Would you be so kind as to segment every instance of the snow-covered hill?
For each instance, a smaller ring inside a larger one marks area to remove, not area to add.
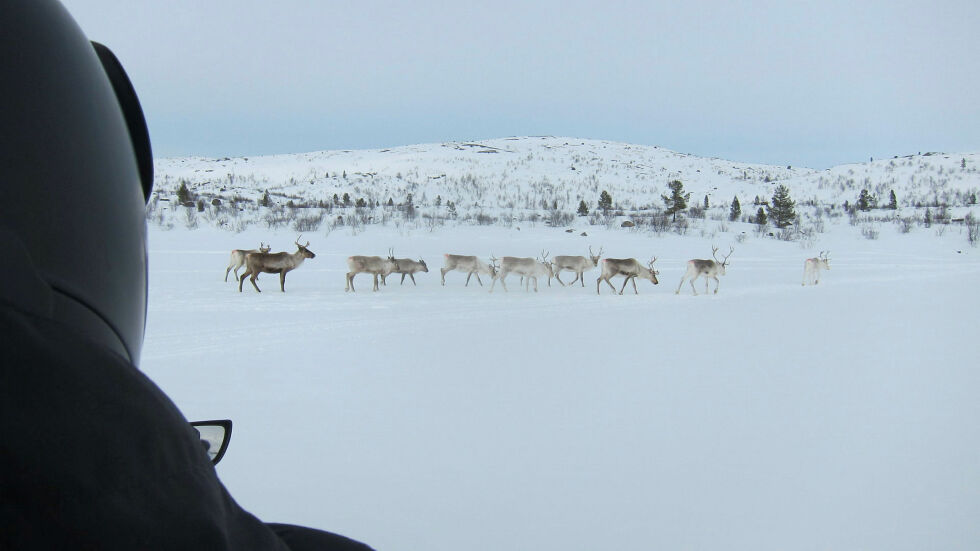
[[[170,198],[182,182],[205,199],[239,197],[256,201],[268,189],[274,202],[315,203],[348,193],[352,201],[362,197],[368,204],[403,203],[410,192],[417,206],[432,205],[438,196],[443,204],[452,200],[459,208],[510,209],[536,209],[543,203],[574,211],[582,199],[593,209],[602,189],[610,192],[618,208],[631,210],[662,204],[660,197],[670,180],[681,180],[697,201],[708,195],[710,205],[728,205],[736,195],[743,203],[757,196],[769,198],[778,182],[787,185],[798,200],[832,203],[853,202],[864,188],[884,199],[894,189],[902,206],[945,202],[952,207],[980,189],[977,153],[955,154],[926,153],[822,170],[741,163],[680,153],[659,147],[558,137],[503,138],[477,142],[415,145],[382,150],[336,151],[230,159],[181,158],[156,161],[157,189],[161,197]]]

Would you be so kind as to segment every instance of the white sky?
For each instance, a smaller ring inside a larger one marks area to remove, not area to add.
[[[191,0],[62,0],[89,37],[110,46],[124,64],[142,100],[156,156],[232,156],[366,148],[523,135],[558,135],[655,145],[704,156],[816,168],[922,151],[980,151],[980,3],[973,0],[879,0],[618,2],[435,2]]]

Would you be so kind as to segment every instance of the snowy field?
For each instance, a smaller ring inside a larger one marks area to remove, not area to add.
[[[550,228],[446,227],[430,232],[372,228],[355,236],[343,231],[305,235],[317,256],[287,276],[285,295],[272,274],[259,277],[262,294],[222,280],[230,249],[271,241],[275,250],[294,250],[295,233],[270,234],[256,227],[239,234],[209,228],[150,232],[150,307],[142,367],[191,419],[232,418],[235,437],[217,472],[241,505],[264,520],[297,523],[338,531],[385,551],[681,549],[730,550],[975,550],[980,548],[980,381],[976,320],[980,309],[980,253],[953,229],[941,237],[925,230],[901,236],[887,226],[878,240],[865,240],[846,224],[828,228],[812,251],[793,243],[721,233],[712,241],[724,250],[736,247],[718,295],[692,297],[689,284],[674,294],[688,258],[710,258],[712,240],[585,227],[588,238]],[[611,257],[658,258],[660,286],[639,280],[639,295],[613,296],[606,284],[596,296],[597,269],[587,274],[585,287],[541,286],[540,293],[526,293],[509,277],[509,294],[450,272],[443,287],[438,279],[443,253],[526,256],[587,253],[589,245]],[[345,258],[352,254],[385,255],[390,246],[398,257],[424,258],[431,271],[402,286],[394,275],[380,292],[372,294],[369,276],[356,277],[357,293],[344,293]],[[831,249],[831,268],[816,287],[801,287],[803,259]]]

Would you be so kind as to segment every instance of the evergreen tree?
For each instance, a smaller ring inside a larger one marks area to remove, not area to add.
[[[891,190],[890,193],[888,208],[892,210],[896,210],[898,207],[897,202],[897,198],[895,193],[894,190]]]
[[[795,202],[790,198],[788,188],[784,185],[780,183],[775,190],[768,213],[769,217],[778,228],[784,228],[792,224],[796,217],[795,209]]]
[[[965,169],[966,167],[966,160],[967,159],[963,158],[961,160],[961,169]]]
[[[671,221],[676,221],[676,213],[687,209],[687,203],[690,199],[691,193],[684,193],[683,185],[680,180],[674,180],[667,185],[671,191],[671,196],[661,195],[666,207],[666,214],[673,216]]]
[[[741,214],[741,209],[739,201],[736,195],[731,204],[729,216],[730,221],[737,221]]]
[[[339,196],[335,193],[334,195],[333,193],[333,203],[338,206],[341,204]]]
[[[408,193],[406,198],[405,205],[406,209],[414,207],[413,199],[413,195],[410,193]]]
[[[933,219],[932,214],[930,208],[927,207],[925,212],[924,217],[923,223],[926,228],[931,227],[932,221]]]
[[[871,209],[872,199],[870,194],[867,189],[862,189],[856,204],[856,209],[863,211],[868,211]]]
[[[177,197],[178,203],[182,205],[192,200],[192,195],[187,186],[185,181],[181,181],[181,183],[177,191]]]
[[[390,197],[386,204],[386,206],[391,207],[395,206],[394,205],[392,197],[391,199]]]
[[[269,207],[270,205],[270,196],[268,190],[265,190],[265,191],[262,197],[259,202],[259,205],[263,207]]]
[[[977,200],[976,193],[971,193],[969,200],[969,204],[971,205],[975,205],[977,202]]]
[[[581,200],[577,212],[578,215],[582,216],[586,216],[589,214],[589,210],[584,200]]]
[[[367,205],[366,201],[362,198],[358,198],[355,203],[355,207],[362,208],[367,207]]]
[[[768,222],[764,208],[760,206],[757,212],[756,219],[756,223],[761,226],[766,225]]]
[[[707,195],[705,195],[703,203],[703,208],[706,210],[710,209],[709,208],[709,200]]]
[[[349,194],[350,193],[345,192],[342,197],[343,204],[346,206],[350,206],[351,204],[351,200]]]
[[[448,201],[447,204],[447,212],[450,217],[454,219],[457,217],[457,213],[455,203],[452,201]]]
[[[603,190],[600,195],[598,204],[598,208],[599,208],[606,212],[612,208],[612,198],[610,194],[605,190]]]
[[[437,207],[440,207],[442,203],[442,200],[440,195],[437,195],[434,205]]]

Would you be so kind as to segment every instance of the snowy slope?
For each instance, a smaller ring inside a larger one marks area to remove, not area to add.
[[[437,196],[463,207],[478,206],[488,209],[535,208],[542,200],[573,212],[582,199],[593,209],[601,190],[609,190],[619,207],[629,210],[661,205],[667,182],[678,178],[698,203],[707,195],[711,205],[727,206],[736,194],[745,205],[756,196],[768,199],[777,183],[786,184],[798,200],[840,204],[847,200],[853,203],[863,187],[887,201],[889,190],[895,190],[903,207],[945,198],[942,192],[980,193],[980,175],[977,154],[922,154],[816,171],[804,168],[741,163],[682,154],[658,147],[559,137],[523,137],[464,143],[425,144],[381,150],[337,151],[231,159],[178,158],[157,160],[157,188],[165,198],[172,195],[181,181],[205,198],[238,196],[255,200],[267,189],[277,203],[329,201],[334,194],[348,193],[353,197],[384,204],[390,197],[397,205],[411,192],[417,205],[431,205]]]

